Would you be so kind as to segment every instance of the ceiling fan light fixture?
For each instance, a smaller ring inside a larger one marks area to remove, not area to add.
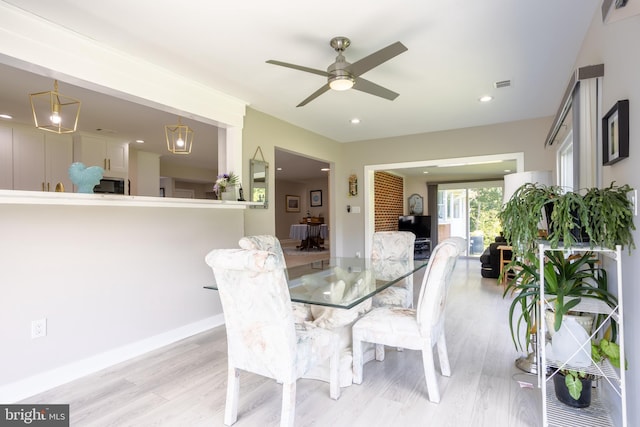
[[[76,131],[81,103],[79,100],[63,95],[58,92],[58,81],[54,80],[54,90],[45,92],[33,93],[29,95],[34,119],[35,126],[40,129],[60,134],[67,133],[72,133]]]
[[[178,124],[174,125],[165,125],[165,131],[167,147],[170,152],[174,154],[189,154],[191,153],[194,131],[189,126],[181,124],[181,118],[178,118]]]
[[[351,89],[354,85],[354,79],[349,76],[338,76],[333,78],[329,81],[329,85],[332,90],[343,91]]]

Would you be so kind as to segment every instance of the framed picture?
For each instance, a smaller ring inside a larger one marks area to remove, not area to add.
[[[628,100],[621,100],[616,103],[602,119],[603,140],[603,165],[611,165],[629,156],[629,104]]]
[[[310,191],[310,206],[313,207],[317,207],[322,206],[322,190],[312,190],[314,191]]]
[[[410,215],[423,215],[423,197],[416,193],[413,193],[408,199],[408,206]]]
[[[286,195],[286,212],[300,212],[300,197],[298,196],[290,195]]]

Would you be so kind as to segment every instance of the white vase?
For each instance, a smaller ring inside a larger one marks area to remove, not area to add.
[[[222,200],[233,201],[237,201],[238,197],[237,194],[237,190],[236,186],[232,185],[233,186],[227,186],[225,192],[224,190],[221,194],[221,198]]]
[[[579,315],[565,314],[563,317],[563,322],[568,318],[573,318],[577,323],[583,327],[586,332],[590,334],[593,326],[594,318],[592,314],[583,314]],[[554,328],[555,317],[555,313],[550,310],[546,310],[545,315],[547,329],[547,333],[549,337],[553,337],[554,333],[556,332]]]

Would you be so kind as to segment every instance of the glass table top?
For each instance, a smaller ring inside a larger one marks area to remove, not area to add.
[[[405,260],[386,260],[359,258],[330,258],[330,259],[292,267],[286,270],[291,301],[337,308],[349,309],[364,301],[379,292],[409,276],[427,265],[428,259],[411,261]],[[216,284],[204,287],[208,289],[217,289]]]

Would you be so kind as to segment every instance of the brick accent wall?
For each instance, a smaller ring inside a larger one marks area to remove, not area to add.
[[[403,178],[395,175],[384,172],[375,172],[374,175],[375,220],[375,231],[398,231],[398,217],[403,215],[403,203],[404,191],[403,193],[404,182]]]

